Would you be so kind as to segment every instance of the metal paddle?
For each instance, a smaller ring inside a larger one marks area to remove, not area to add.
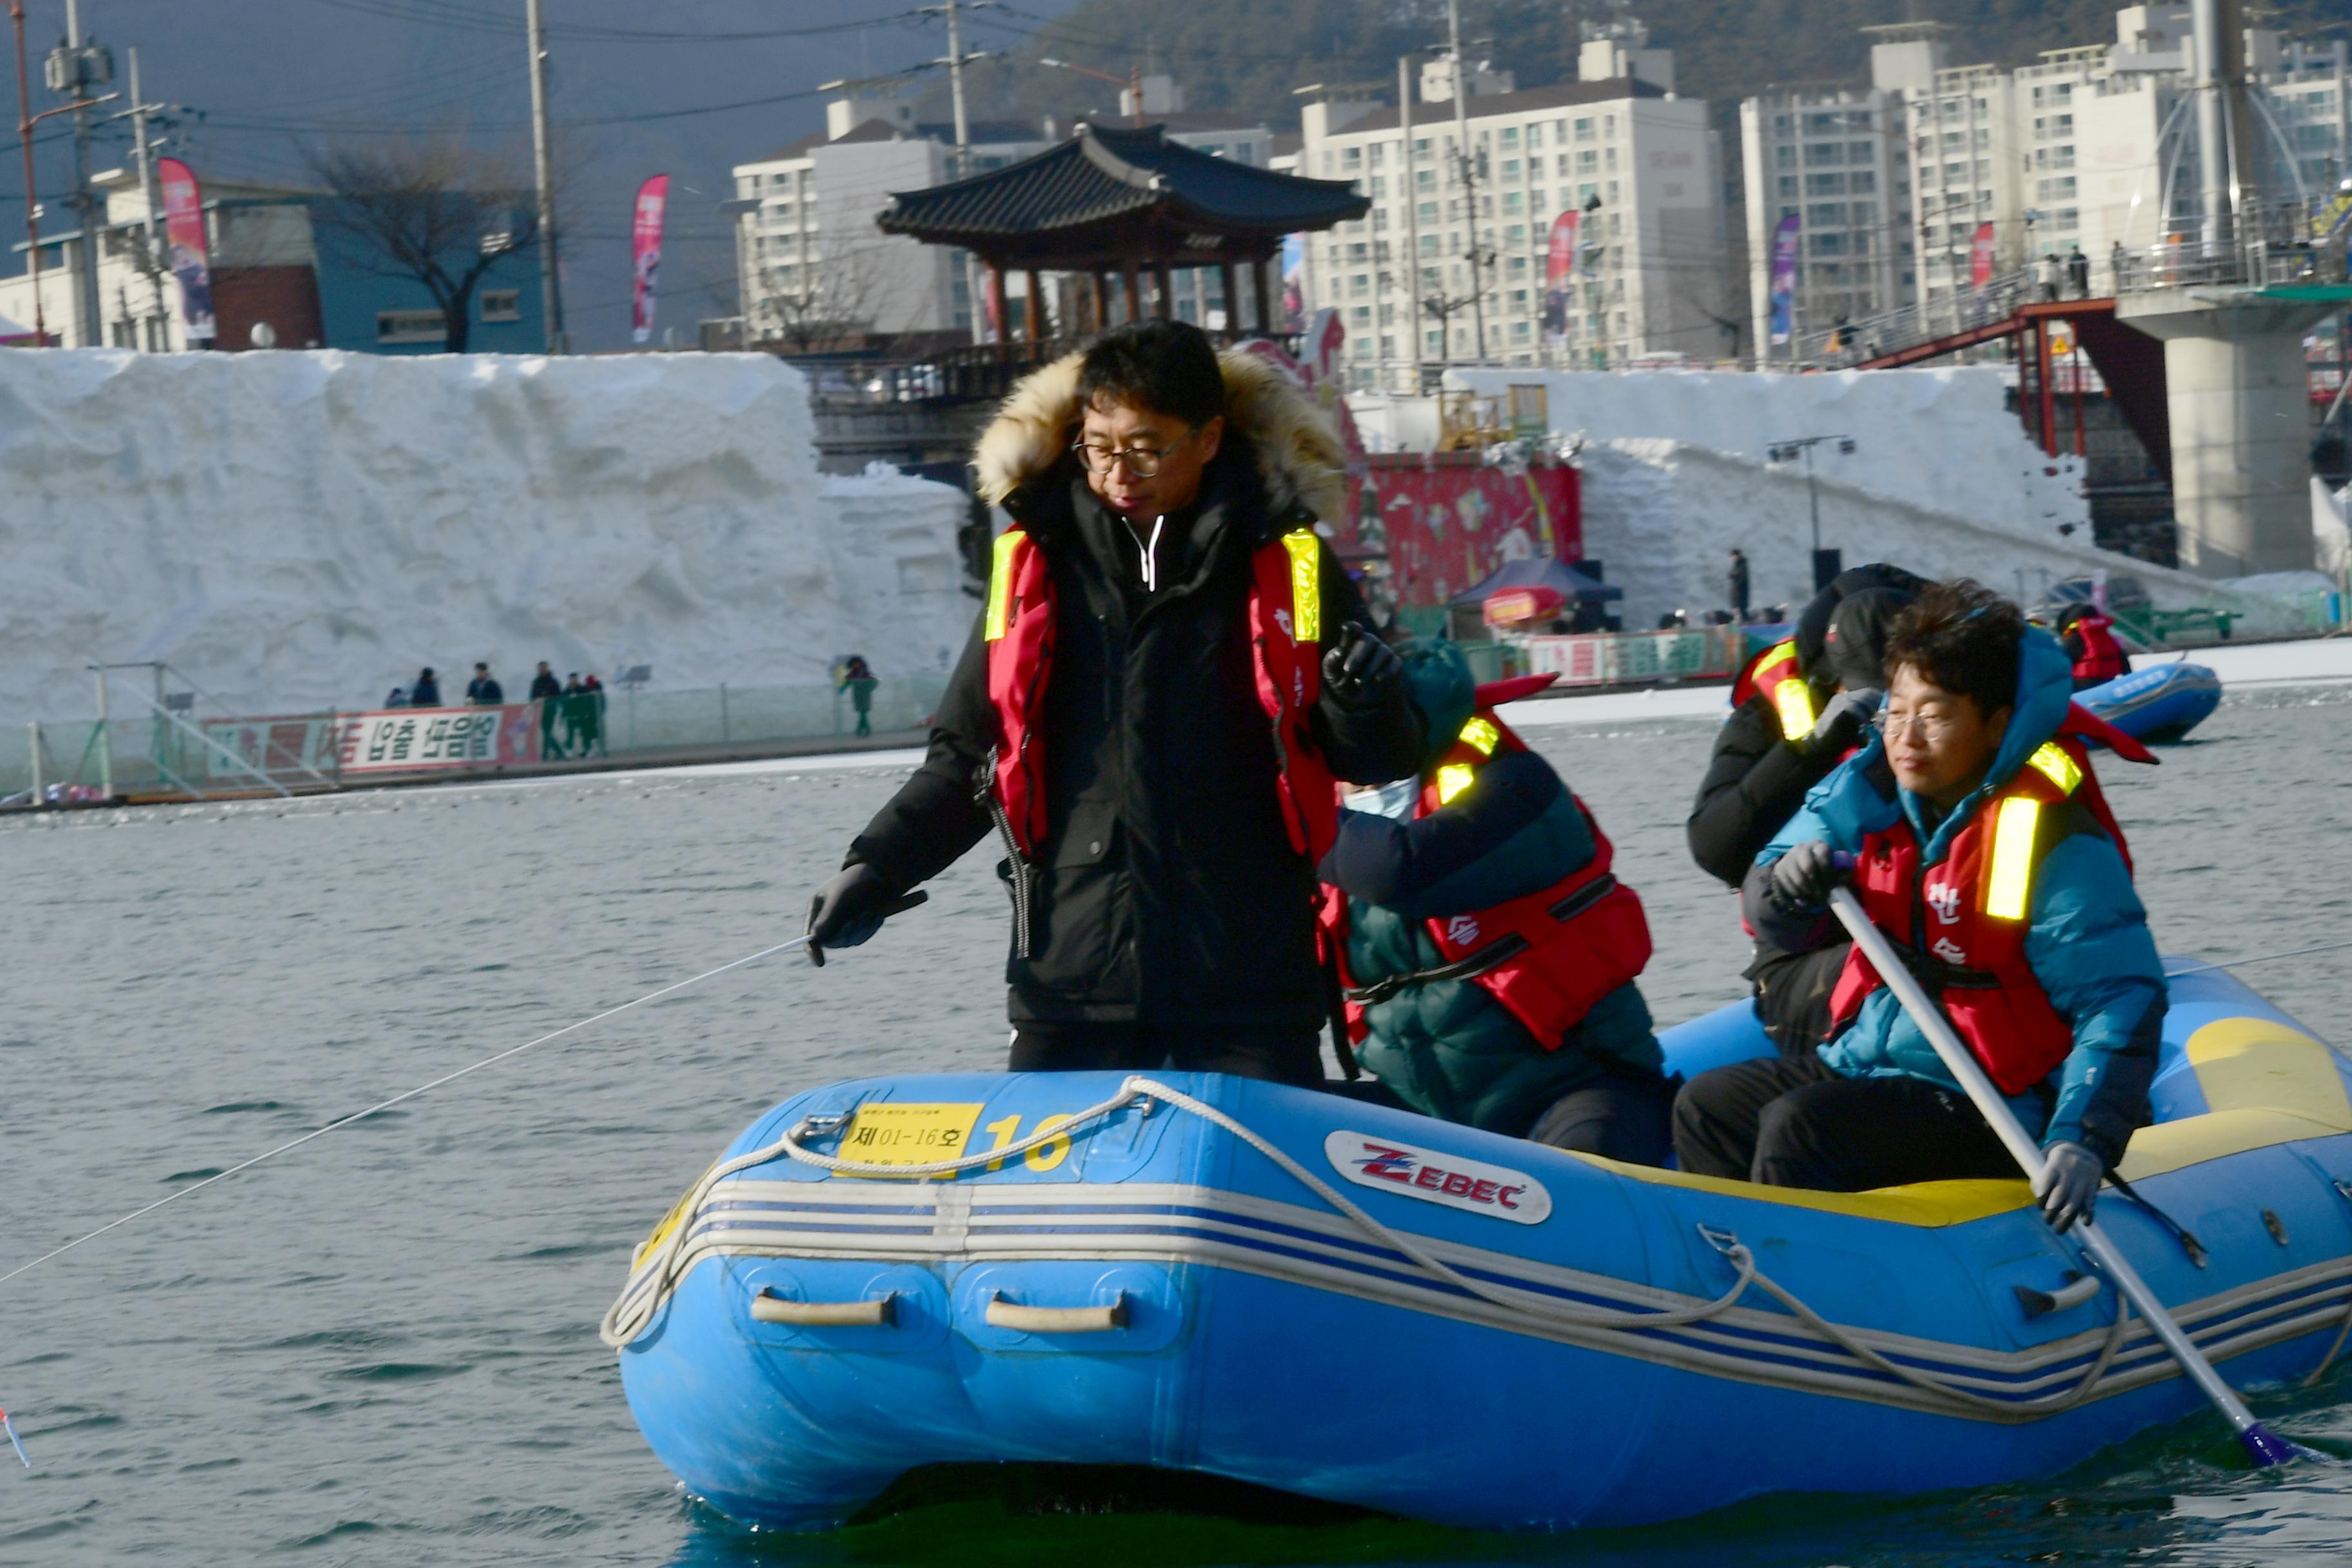
[[[1832,889],[1829,905],[1982,1116],[2030,1178],[2040,1174],[2044,1156],[1973,1056],[1848,888]],[[2176,1322],[2168,1309],[2137,1274],[2111,1238],[2086,1214],[2074,1226],[2091,1257],[2147,1321],[2194,1384],[2228,1421],[2257,1467],[2268,1467],[2303,1456],[2303,1450],[2266,1431]]]

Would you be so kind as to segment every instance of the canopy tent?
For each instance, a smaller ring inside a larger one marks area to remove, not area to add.
[[[1506,563],[1486,578],[1453,597],[1448,605],[1454,609],[1480,610],[1490,596],[1509,590],[1549,589],[1559,594],[1564,602],[1590,601],[1601,602],[1622,599],[1622,588],[1602,583],[1577,570],[1573,565],[1551,557],[1532,557]]]

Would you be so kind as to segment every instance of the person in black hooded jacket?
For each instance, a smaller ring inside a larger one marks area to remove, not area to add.
[[[1276,735],[1258,689],[1249,613],[1255,552],[1336,510],[1344,497],[1338,438],[1297,384],[1255,355],[1216,352],[1195,327],[1157,321],[1118,330],[1023,382],[978,447],[982,495],[1007,510],[1047,563],[1054,603],[1051,677],[1032,714],[1043,752],[1046,831],[1027,859],[1034,883],[1008,862],[1000,872],[1026,889],[1029,942],[1008,960],[1013,1070],[1175,1066],[1316,1084],[1322,1079],[1317,1039],[1329,1000],[1316,946],[1314,862],[1293,847],[1278,798]],[[938,710],[928,759],[851,846],[844,868],[811,902],[812,957],[865,941],[906,895],[992,832],[985,768],[1003,736],[990,690],[986,610]],[[1374,635],[1360,597],[1326,547],[1317,543],[1323,682],[1309,727],[1328,771],[1351,783],[1378,784],[1414,773],[1423,750],[1422,724],[1403,689],[1401,658]]]
[[[1895,616],[1926,584],[1922,578],[1883,562],[1843,572],[1806,605],[1790,637],[1795,666],[1807,695],[1801,709],[1784,708],[1760,687],[1745,697],[1721,729],[1685,829],[1696,863],[1736,892],[1759,855],[1802,805],[1807,793],[1859,743],[1883,694],[1885,641]],[[1748,971],[1760,1019],[1784,1053],[1810,1051],[1827,1028],[1829,994],[1843,960],[1844,944],[1801,953],[1787,952],[1759,937]],[[1799,710],[1814,716],[1811,724],[1790,733],[1792,715]],[[1772,659],[1775,648],[1750,664],[1750,674]]]

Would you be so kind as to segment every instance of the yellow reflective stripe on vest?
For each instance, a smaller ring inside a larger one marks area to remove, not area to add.
[[[2022,795],[2002,800],[1996,820],[1984,905],[1985,913],[1992,918],[2009,921],[2024,920],[2028,911],[2040,803]]]
[[[992,573],[983,624],[983,639],[992,642],[1002,638],[1007,631],[1013,587],[1012,580],[1018,551],[1026,539],[1024,531],[1014,529],[1003,532],[993,542]]]
[[[1446,764],[1438,770],[1436,785],[1440,805],[1444,805],[1472,784],[1475,777],[1475,771],[1469,764]]]
[[[1780,664],[1795,658],[1795,646],[1792,640],[1785,640],[1781,643],[1773,646],[1757,664],[1751,678],[1760,681],[1764,675]]]
[[[1470,746],[1482,755],[1491,755],[1499,742],[1499,731],[1494,723],[1485,718],[1475,715],[1463,725],[1458,737],[1460,742]]]
[[[1801,677],[1793,676],[1778,685],[1774,694],[1774,700],[1785,739],[1793,742],[1810,735],[1815,724],[1816,717],[1807,684]]]
[[[2063,748],[2053,742],[2045,742],[2028,757],[2028,764],[2042,773],[2064,795],[2071,795],[2082,781],[2082,770]]]
[[[1283,536],[1282,542],[1289,555],[1293,598],[1294,642],[1299,644],[1319,643],[1319,540],[1311,530],[1297,530]]]

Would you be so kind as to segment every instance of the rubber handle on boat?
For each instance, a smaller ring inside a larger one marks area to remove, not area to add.
[[[992,1296],[983,1316],[988,1326],[1026,1332],[1062,1334],[1113,1331],[1128,1326],[1127,1294],[1122,1291],[1111,1304],[1082,1307],[1055,1308],[1020,1305],[1005,1300],[1001,1293]]]
[[[797,1327],[884,1327],[895,1325],[895,1291],[873,1300],[850,1302],[817,1302],[785,1300],[762,1291],[751,1302],[751,1315],[755,1321]]]

